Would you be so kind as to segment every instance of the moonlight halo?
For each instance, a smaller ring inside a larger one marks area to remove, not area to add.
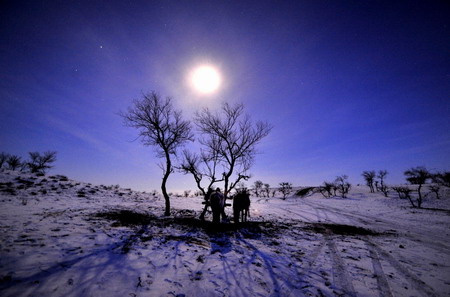
[[[203,65],[195,68],[192,72],[190,78],[191,83],[193,88],[197,91],[204,94],[209,94],[215,92],[219,87],[221,83],[221,77],[219,73],[215,67],[208,65]]]

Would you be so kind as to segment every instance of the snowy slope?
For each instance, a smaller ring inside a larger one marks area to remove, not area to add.
[[[357,187],[350,192],[349,198],[323,198],[319,193],[305,198],[291,197],[286,200],[252,198],[250,223],[245,225],[223,224],[218,229],[210,223],[201,223],[196,219],[202,208],[201,198],[172,198],[173,217],[163,217],[163,199],[146,193],[76,182],[61,176],[41,177],[2,171],[0,178],[0,296],[328,296],[450,296],[450,196],[447,192],[439,202],[430,196],[423,206],[431,209],[412,209],[407,201],[398,199],[394,193],[387,198],[377,193],[369,193],[365,187]]]

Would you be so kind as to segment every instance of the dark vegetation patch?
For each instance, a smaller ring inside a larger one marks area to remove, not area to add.
[[[0,190],[3,192],[14,196],[17,195],[16,191],[14,187],[7,187],[9,188],[4,188]]]
[[[156,219],[156,217],[150,214],[139,213],[129,210],[111,210],[113,211],[102,212],[95,214],[94,213],[94,217],[99,218],[103,218],[109,220],[114,221],[113,227],[114,226],[118,227],[123,226],[130,227],[128,226],[148,225],[152,221]]]
[[[164,243],[170,241],[184,242],[188,244],[193,244],[201,246],[214,246],[216,247],[224,245],[228,248],[232,248],[230,238],[246,238],[265,241],[270,245],[275,247],[279,245],[278,240],[281,236],[291,234],[294,229],[308,233],[315,233],[331,235],[338,235],[353,236],[364,235],[375,236],[383,234],[365,228],[347,225],[337,224],[315,223],[306,223],[294,220],[290,221],[255,221],[237,224],[233,223],[226,223],[216,224],[209,221],[203,221],[198,218],[199,213],[189,210],[183,210],[173,211],[173,216],[169,217],[163,216],[157,216],[150,212],[146,213],[132,210],[117,209],[96,213],[90,216],[92,220],[105,220],[110,221],[112,227],[128,227],[133,230],[130,236],[123,241],[121,251],[127,253],[136,242],[146,242],[154,239]],[[155,210],[155,212],[160,212],[160,210]]]
[[[26,180],[19,177],[18,177],[15,179],[17,183],[21,184],[27,187],[30,187],[34,185],[34,181]]]
[[[315,233],[325,234],[332,235],[330,234],[339,235],[345,235],[349,236],[362,235],[368,235],[372,236],[381,235],[381,233],[376,232],[372,230],[361,227],[354,226],[341,224],[315,223],[308,223],[304,229],[311,231]]]
[[[227,232],[245,229],[252,233],[261,232],[261,226],[271,227],[272,224],[264,222],[250,222],[238,224],[229,223],[215,224],[209,221],[203,221],[197,218],[197,216],[195,212],[187,210],[182,210],[175,213],[173,217],[158,217],[150,213],[142,213],[129,210],[112,210],[110,211],[93,214],[94,218],[102,218],[113,221],[113,227],[127,227],[151,225],[163,228],[168,227],[174,227],[178,229],[202,229],[208,232]]]
[[[303,197],[307,197],[305,196],[311,195],[315,193],[316,187],[308,187],[301,189],[296,192],[296,196]]]
[[[216,247],[227,247],[231,246],[230,238],[237,237],[256,239],[260,239],[264,235],[273,239],[279,235],[276,225],[270,222],[249,222],[237,224],[229,223],[215,224],[209,221],[203,221],[197,218],[199,214],[193,211],[186,210],[182,211],[174,211],[174,217],[158,217],[151,213],[145,213],[121,209],[123,210],[112,210],[93,214],[90,219],[96,220],[100,219],[112,221],[111,227],[128,227],[133,230],[131,234],[123,239],[118,246],[122,253],[128,253],[132,247],[137,242],[146,242],[155,239],[163,243],[171,241],[184,242],[187,244],[208,247],[213,244]],[[156,231],[155,227],[161,231]]]

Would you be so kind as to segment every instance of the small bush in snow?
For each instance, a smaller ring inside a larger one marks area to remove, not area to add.
[[[450,189],[450,172],[441,172],[432,176],[433,182],[434,182],[442,186],[449,187]]]
[[[383,196],[388,197],[389,190],[389,186],[388,188],[387,186],[383,184],[380,189],[380,191],[385,195]]]
[[[52,168],[54,166],[52,165],[56,160],[56,152],[54,151],[47,151],[42,154],[42,155],[38,152],[31,152],[29,153],[30,159],[30,161],[26,162],[26,165],[29,169],[31,173],[41,173],[45,174],[47,170]]]
[[[375,171],[365,171],[362,173],[362,177],[363,175],[365,182],[366,180],[366,185],[369,186],[370,192],[373,193],[374,191],[374,179],[376,175]]]
[[[283,197],[283,199],[287,199],[285,198],[291,193],[292,189],[292,184],[288,182],[281,182],[279,185],[281,186],[277,189],[282,193]]]
[[[321,187],[319,188],[319,192],[326,198],[333,196],[333,192],[332,192],[335,187],[336,186],[332,183],[328,182],[325,181]]]
[[[429,188],[429,189],[431,193],[435,193],[437,199],[440,199],[440,195],[439,194],[441,187],[439,184],[434,184],[436,185],[431,185]]]
[[[346,198],[349,191],[351,187],[351,184],[347,181],[348,177],[347,175],[344,175],[336,177],[335,183],[337,190],[340,194],[342,198]]]
[[[14,155],[10,155],[6,161],[7,165],[7,169],[12,170],[14,170],[13,171],[18,169],[22,167],[21,157]]]
[[[401,186],[397,187],[392,187],[392,189],[398,193],[400,199],[408,199],[413,207],[417,207],[416,206],[411,196],[411,193],[413,190],[407,187]]]
[[[253,189],[254,192],[256,197],[259,197],[262,193],[263,186],[263,182],[259,180],[258,180],[254,182]]]
[[[418,192],[417,207],[421,208],[423,200],[423,196],[421,191],[422,187],[432,176],[428,170],[424,167],[416,167],[408,170],[404,172],[406,179],[409,183],[414,185],[418,185],[417,192]]]

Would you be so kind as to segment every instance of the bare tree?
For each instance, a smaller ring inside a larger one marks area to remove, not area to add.
[[[380,189],[384,194],[386,198],[388,193],[388,188],[385,184],[384,180],[389,171],[386,170],[379,170],[377,177],[380,179]]]
[[[208,155],[203,151],[199,154],[193,153],[187,150],[183,150],[183,160],[178,168],[182,173],[187,174],[192,174],[196,183],[197,187],[204,196],[206,196],[208,192],[212,188],[215,183],[223,181],[223,178],[217,178],[217,169],[219,165],[219,160],[217,156],[212,154]],[[207,186],[203,186],[202,182],[206,176],[207,182]]]
[[[322,186],[319,187],[319,190],[320,192],[325,198],[333,196],[332,190],[336,186],[332,183],[324,181]]]
[[[404,172],[405,177],[406,175],[406,180],[411,184],[419,185],[418,186],[417,190],[418,194],[417,207],[420,208],[422,204],[423,198],[421,191],[422,187],[427,181],[427,180],[431,178],[431,175],[428,170],[424,167],[419,166],[419,167],[412,168]]]
[[[292,184],[288,182],[283,182],[279,183],[280,187],[278,189],[282,194],[283,195],[283,199],[286,199],[287,195],[289,195],[292,191]]]
[[[435,193],[437,199],[440,199],[440,194],[439,194],[441,187],[439,184],[433,184],[435,185],[430,185],[429,188],[432,193]]]
[[[433,182],[434,182],[442,186],[450,188],[450,172],[446,171],[448,172],[442,172],[435,174],[432,176]]]
[[[440,189],[443,187],[450,187],[450,172],[439,172],[441,173],[432,174],[431,177],[432,181],[434,184],[429,187],[430,191],[435,194],[437,199],[440,199]]]
[[[340,192],[342,198],[346,198],[349,191],[351,187],[351,184],[347,181],[348,177],[347,175],[336,176],[335,184],[337,188],[337,191]]]
[[[383,193],[385,197],[388,197],[389,189],[389,187],[383,184],[383,185],[380,189],[382,193]]]
[[[374,192],[374,188],[373,183],[374,183],[374,179],[376,175],[375,171],[364,171],[362,174],[366,182],[366,185],[369,186],[371,194],[372,193]]]
[[[7,168],[10,170],[15,170],[21,167],[22,166],[21,157],[14,155],[10,155],[6,161],[6,162],[8,166]]]
[[[170,199],[166,187],[167,180],[173,171],[172,156],[176,156],[178,148],[188,141],[193,141],[193,137],[191,130],[190,122],[183,120],[181,111],[175,110],[174,109],[170,98],[162,99],[155,91],[142,95],[142,100],[134,100],[132,106],[124,113],[120,113],[124,121],[124,125],[138,129],[139,133],[139,137],[144,145],[154,147],[158,157],[164,159],[165,163],[160,164],[163,174],[161,188],[165,201],[165,215],[170,215]]]
[[[401,186],[397,187],[392,187],[392,189],[398,193],[400,199],[408,199],[412,206],[415,207],[417,207],[416,206],[411,196],[412,189],[409,188],[404,186]]]
[[[56,160],[56,156],[57,152],[55,151],[47,151],[42,154],[42,155],[38,152],[29,152],[30,160],[30,161],[26,163],[26,165],[29,169],[31,173],[40,173],[45,174],[47,170],[52,168],[53,167],[52,162],[53,164]]]
[[[262,195],[263,182],[259,180],[258,180],[254,182],[254,187],[253,185],[255,195],[257,196],[255,197],[259,197],[261,193]]]
[[[268,135],[272,128],[267,122],[259,122],[253,123],[248,115],[244,115],[244,106],[241,104],[231,106],[225,102],[219,112],[214,113],[207,108],[201,111],[196,113],[195,123],[202,136],[198,139],[204,148],[204,154],[210,159],[217,160],[220,165],[223,172],[222,176],[224,183],[224,191],[225,197],[240,181],[249,179],[248,171],[252,166],[256,152],[256,146],[262,139]]]

